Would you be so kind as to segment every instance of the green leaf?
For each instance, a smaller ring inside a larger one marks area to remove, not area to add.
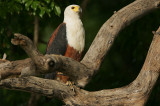
[[[54,11],[57,16],[60,16],[61,12],[61,10],[59,6],[57,5],[55,5]]]
[[[50,1],[51,0],[45,0],[47,4],[48,3],[49,5]]]
[[[33,12],[34,17],[36,14],[36,12]]]
[[[46,12],[49,13],[51,12],[51,9],[46,9]]]
[[[51,14],[51,9],[46,9],[46,13],[47,13],[49,17],[51,17],[50,12]]]
[[[43,8],[41,8],[41,10],[39,14],[40,17],[42,18],[45,13],[45,9]]]
[[[23,0],[14,0],[19,3],[23,3]]]
[[[48,16],[51,17],[50,13],[48,13]]]
[[[51,6],[50,4],[52,11],[54,8],[54,2],[51,2]]]
[[[38,1],[33,1],[32,5],[31,3],[31,7],[35,12],[37,9],[38,5],[40,5],[40,2]]]
[[[33,1],[31,0],[30,0],[25,3],[25,7],[28,11],[29,9],[30,4],[31,5]]]
[[[18,5],[15,5],[12,7],[14,11],[20,12],[22,8],[22,6],[17,4]]]
[[[22,3],[24,3],[28,1],[29,0],[22,0]]]

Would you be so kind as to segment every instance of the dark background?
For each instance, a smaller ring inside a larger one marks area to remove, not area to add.
[[[119,36],[116,39],[111,49],[105,58],[99,72],[93,79],[84,89],[91,91],[95,91],[105,89],[110,89],[120,87],[127,85],[133,81],[137,76],[141,69],[145,59],[151,42],[153,37],[152,31],[156,31],[160,24],[160,13],[158,9],[146,15],[134,22],[130,25],[120,32]],[[24,4],[20,4],[23,9],[18,12],[18,10],[13,11],[13,4],[7,4],[10,0],[0,0],[0,58],[2,58],[4,52],[7,54],[7,60],[13,60],[24,59],[28,57],[24,51],[18,46],[13,46],[10,42],[11,38],[13,37],[13,33],[17,32],[26,35],[32,39],[34,30],[34,19],[35,17],[29,9],[29,11],[23,8]],[[92,42],[98,31],[105,21],[112,16],[114,11],[117,11],[135,0],[90,0],[87,4],[83,13],[83,17],[82,19],[86,33],[86,38],[85,49],[84,54],[85,54]],[[47,42],[51,34],[54,30],[63,20],[63,12],[66,6],[73,4],[77,4],[81,5],[82,1],[74,0],[76,1],[70,0],[64,2],[63,0],[55,1],[60,8],[62,12],[60,16],[56,16],[54,12],[50,12],[51,16],[49,17],[46,13],[41,18],[39,13],[37,16],[39,17],[39,40],[38,47],[41,52],[45,54],[46,44],[41,42]],[[4,89],[0,88],[0,104],[3,106],[26,106],[30,96],[30,93],[23,92]],[[160,105],[160,80],[159,78],[150,96],[146,106],[156,106]],[[54,99],[48,102],[45,102],[45,98],[42,96],[37,105],[47,106],[48,105],[61,105],[62,103],[58,100]],[[11,6],[11,10],[8,9],[7,6]],[[20,1],[16,0],[14,1]]]

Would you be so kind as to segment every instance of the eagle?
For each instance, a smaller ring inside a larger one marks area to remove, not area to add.
[[[53,54],[62,55],[68,57],[69,57],[75,60],[80,61],[85,44],[85,32],[82,21],[81,20],[81,16],[82,10],[80,6],[78,5],[69,5],[69,6],[65,8],[64,14],[64,18],[63,23],[60,24],[52,34],[48,42],[47,48],[46,50],[46,54]],[[50,79],[56,79],[61,81],[65,83],[69,80],[69,77],[64,75],[62,74],[64,73],[54,72],[45,75],[45,78]]]

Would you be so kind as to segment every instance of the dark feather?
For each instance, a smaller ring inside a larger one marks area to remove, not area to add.
[[[67,24],[63,23],[61,24],[60,24],[56,30],[54,32],[50,38],[48,44],[46,51],[46,54],[53,54],[64,55],[67,49],[67,45],[66,32],[66,25]],[[47,74],[46,73],[45,78],[50,79],[54,79],[56,76],[56,72],[52,72],[54,73]]]
[[[63,23],[59,25],[57,29],[56,29],[52,35],[49,40],[47,49],[46,50],[46,54],[59,54],[64,55],[66,51],[67,47],[66,31],[66,25],[67,24]]]

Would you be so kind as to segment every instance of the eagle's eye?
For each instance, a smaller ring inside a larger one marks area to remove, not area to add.
[[[71,7],[71,9],[74,9],[76,7]]]

